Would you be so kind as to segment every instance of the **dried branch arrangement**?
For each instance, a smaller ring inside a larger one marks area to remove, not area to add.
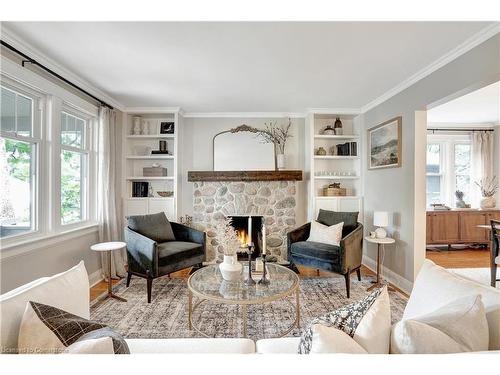
[[[229,217],[218,221],[215,225],[214,230],[216,234],[215,238],[216,238],[218,245],[222,246],[224,255],[229,256],[236,255],[240,247],[240,243],[237,232],[232,225],[232,221]]]
[[[292,123],[289,117],[287,125],[278,125],[277,120],[265,123],[265,129],[260,131],[259,135],[262,137],[264,143],[274,143],[276,147],[279,154],[285,154],[285,149],[286,141],[292,137],[290,130]]]
[[[496,176],[492,177],[494,178],[484,178],[479,180],[479,182],[475,180],[475,184],[481,189],[481,193],[483,197],[491,197],[495,195],[499,188],[498,181]]]

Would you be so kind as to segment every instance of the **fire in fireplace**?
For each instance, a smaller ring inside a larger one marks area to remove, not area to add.
[[[235,216],[229,216],[232,225],[237,232],[241,245],[241,251],[238,252],[238,259],[240,260],[247,259],[247,245],[250,241],[254,243],[254,251],[251,257],[254,259],[260,256],[262,247],[262,232],[263,216]]]

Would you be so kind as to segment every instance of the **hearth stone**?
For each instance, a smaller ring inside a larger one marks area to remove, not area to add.
[[[283,260],[287,260],[286,234],[295,227],[296,219],[296,181],[254,181],[252,182],[194,182],[193,208],[194,212],[193,221],[198,229],[206,231],[210,240],[207,245],[207,261],[222,260],[222,248],[214,239],[215,235],[213,228],[217,221],[227,216],[240,215],[248,215],[263,216],[269,236],[267,242],[269,252]]]

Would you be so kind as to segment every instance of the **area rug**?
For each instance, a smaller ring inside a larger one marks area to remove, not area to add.
[[[160,278],[153,281],[152,303],[148,304],[146,300],[146,280],[137,277],[132,279],[130,287],[126,288],[124,279],[114,287],[115,293],[127,299],[127,303],[111,299],[99,299],[91,305],[91,318],[108,325],[127,338],[181,338],[204,337],[195,331],[189,329],[187,303],[188,299],[187,280]],[[361,281],[351,281],[351,299],[346,299],[344,277],[311,277],[300,279],[300,300],[301,328],[313,318],[324,314],[341,306],[360,300],[369,293],[366,289],[371,285],[368,277]],[[264,305],[253,305],[248,307],[248,337],[255,340],[277,336],[288,328],[295,319],[294,298],[289,298],[290,304],[285,301],[269,303]],[[195,313],[193,319],[201,330],[212,337],[243,337],[241,306],[203,303]],[[390,292],[392,322],[400,321],[408,299],[400,292]],[[298,336],[302,330],[294,328],[287,336]]]

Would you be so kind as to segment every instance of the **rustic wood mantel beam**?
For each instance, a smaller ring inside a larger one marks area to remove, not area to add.
[[[221,182],[219,181],[302,181],[302,170],[282,170],[278,171],[188,171],[188,182],[213,181]]]

